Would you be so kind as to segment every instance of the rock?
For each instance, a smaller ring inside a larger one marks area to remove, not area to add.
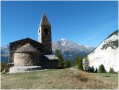
[[[16,66],[12,67],[9,69],[9,73],[16,73],[27,72],[31,71],[40,70],[42,69],[41,66],[21,66],[15,67]]]

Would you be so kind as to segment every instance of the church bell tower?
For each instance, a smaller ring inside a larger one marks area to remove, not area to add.
[[[46,13],[43,13],[40,23],[38,30],[38,41],[43,44],[46,48],[48,52],[48,54],[52,54],[52,44],[51,31],[51,26],[45,14]]]

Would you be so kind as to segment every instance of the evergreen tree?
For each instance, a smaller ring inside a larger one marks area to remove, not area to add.
[[[64,58],[60,51],[57,49],[56,48],[55,55],[60,59],[58,60],[59,68],[64,68]]]
[[[102,63],[99,67],[99,72],[102,73],[106,73],[106,72],[105,68],[103,64]]]
[[[95,70],[95,73],[99,72],[98,71],[97,67]]]
[[[110,67],[109,73],[116,73],[113,68]]]
[[[67,68],[71,67],[71,63],[69,59],[68,58],[65,62],[65,66],[64,64],[65,68]]]
[[[74,64],[78,69],[83,70],[83,65],[82,61],[83,59],[81,57],[77,56],[74,60]]]
[[[78,66],[79,60],[78,61],[79,56],[76,56],[74,59],[74,66]]]
[[[91,70],[91,72],[94,73],[94,67],[92,65]]]
[[[78,69],[83,70],[83,65],[82,60],[84,59],[80,58],[79,59]]]
[[[92,66],[93,67],[89,67],[88,72],[94,73],[94,67]]]

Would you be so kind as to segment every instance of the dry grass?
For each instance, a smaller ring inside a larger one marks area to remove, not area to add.
[[[110,80],[104,78],[104,77],[96,75],[97,74],[88,73],[81,71],[80,71],[75,68],[69,68],[67,69],[58,69],[41,71],[25,73],[15,74],[3,74],[2,77],[1,87],[4,89],[10,89],[8,88],[15,89],[20,89],[18,88],[27,89],[54,89],[52,88],[59,89],[88,89],[86,88],[95,89],[100,89],[104,88],[108,89],[117,88],[117,82],[115,81],[111,82]],[[111,78],[110,76],[109,78]],[[117,78],[116,76],[115,78]]]

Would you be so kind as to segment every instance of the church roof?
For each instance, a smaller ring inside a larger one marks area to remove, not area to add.
[[[57,60],[59,58],[54,55],[43,55],[50,60]]]
[[[50,24],[45,14],[46,13],[43,13],[40,23],[40,25],[46,25],[50,26]]]
[[[40,52],[29,43],[27,44],[26,44],[21,47],[14,52],[20,53],[33,52]]]
[[[25,38],[11,42],[10,43],[10,44],[21,43],[25,41],[27,41],[27,43],[31,42],[35,42],[40,44],[42,44],[28,37],[26,38]]]

